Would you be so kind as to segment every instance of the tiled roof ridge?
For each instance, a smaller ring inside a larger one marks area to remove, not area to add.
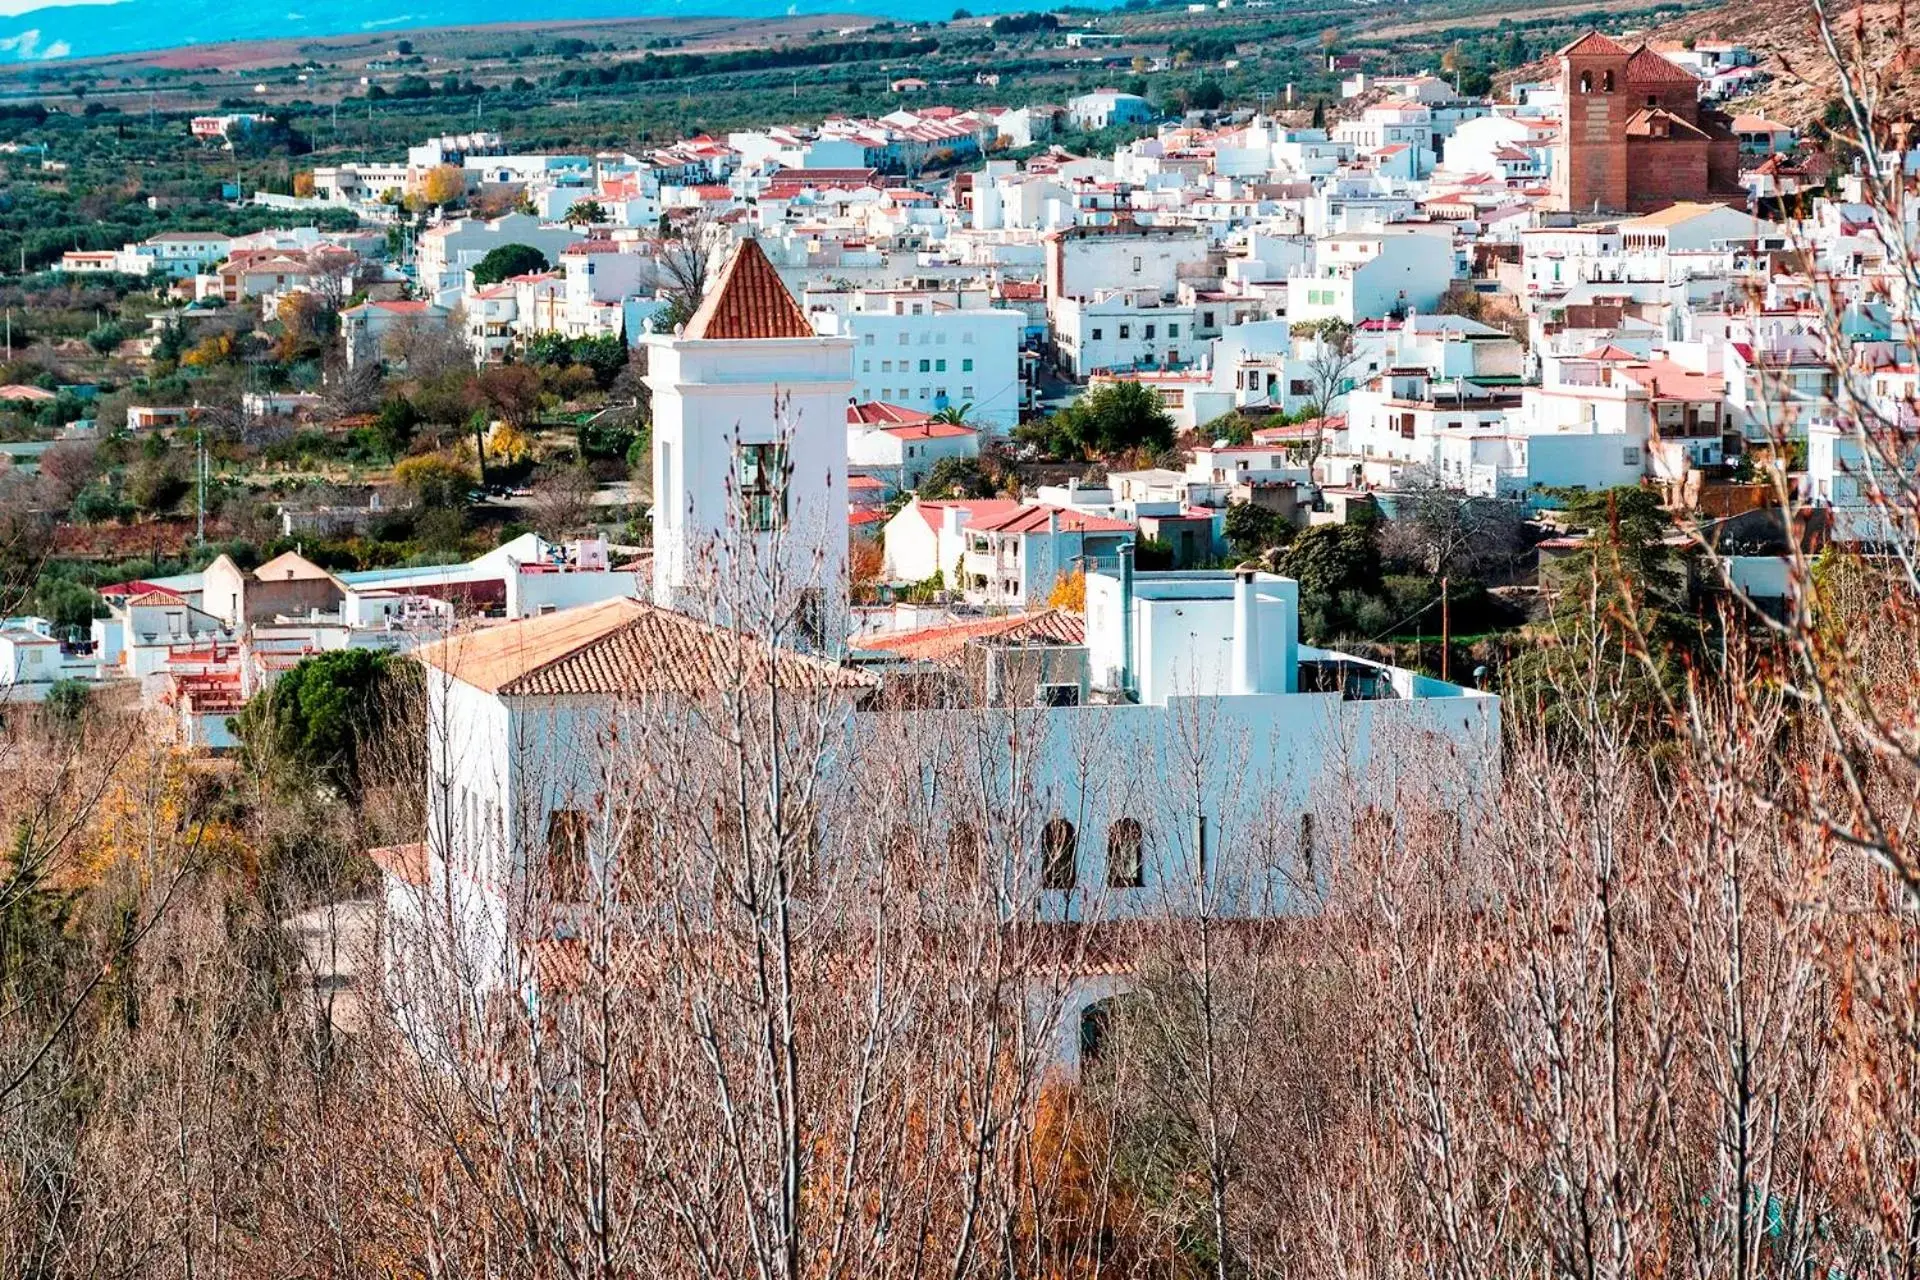
[[[815,336],[812,324],[754,238],[742,240],[715,283],[685,327],[684,336],[690,339],[768,339],[807,338]]]

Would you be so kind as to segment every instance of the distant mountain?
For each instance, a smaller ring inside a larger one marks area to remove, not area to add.
[[[29,62],[145,51],[240,40],[276,40],[503,22],[532,22],[569,19],[725,16],[748,18],[819,12],[868,12],[894,20],[944,20],[953,15],[955,0],[531,0],[477,11],[475,5],[447,0],[400,0],[399,5],[371,0],[125,0],[84,0],[80,3],[23,8],[33,0],[0,0],[0,62]],[[1037,7],[1004,0],[968,5],[981,12]]]

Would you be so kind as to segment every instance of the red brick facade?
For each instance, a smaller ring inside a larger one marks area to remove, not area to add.
[[[1563,129],[1553,177],[1555,204],[1563,210],[1644,213],[1681,201],[1741,202],[1738,142],[1725,115],[1700,104],[1696,77],[1643,45],[1630,49],[1593,31],[1560,50],[1560,81],[1565,107]]]

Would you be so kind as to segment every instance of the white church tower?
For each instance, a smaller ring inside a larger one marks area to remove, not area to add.
[[[846,606],[848,549],[846,409],[853,389],[851,338],[819,336],[755,240],[742,240],[681,334],[645,336],[653,412],[654,539],[653,594],[656,605],[723,621],[738,582],[778,580],[783,594],[808,590],[834,614]]]

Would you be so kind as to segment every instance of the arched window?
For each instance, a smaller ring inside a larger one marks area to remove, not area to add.
[[[1143,828],[1137,820],[1130,817],[1122,817],[1109,826],[1107,841],[1107,884],[1115,888],[1138,888],[1144,885],[1143,847],[1144,843]]]
[[[573,903],[585,900],[589,869],[588,846],[588,814],[579,809],[556,809],[549,813],[547,832],[547,866],[552,902]]]
[[[985,840],[978,826],[969,821],[961,821],[949,833],[947,848],[949,868],[950,872],[971,876],[979,874],[984,865],[986,845]]]
[[[1615,73],[1611,70],[1604,71],[1603,82],[1603,92],[1610,94],[1614,92],[1615,88]]]
[[[1042,883],[1044,888],[1051,890],[1068,890],[1075,887],[1077,878],[1076,861],[1076,834],[1073,824],[1061,816],[1047,821],[1041,832],[1042,865]]]
[[[1079,1039],[1080,1061],[1083,1066],[1098,1064],[1101,1058],[1111,1029],[1112,1013],[1112,1000],[1101,1000],[1088,1005],[1082,1011],[1079,1022]]]
[[[1591,71],[1583,71],[1580,76],[1579,89],[1580,93],[1585,94],[1590,94],[1593,90],[1593,80]]]

